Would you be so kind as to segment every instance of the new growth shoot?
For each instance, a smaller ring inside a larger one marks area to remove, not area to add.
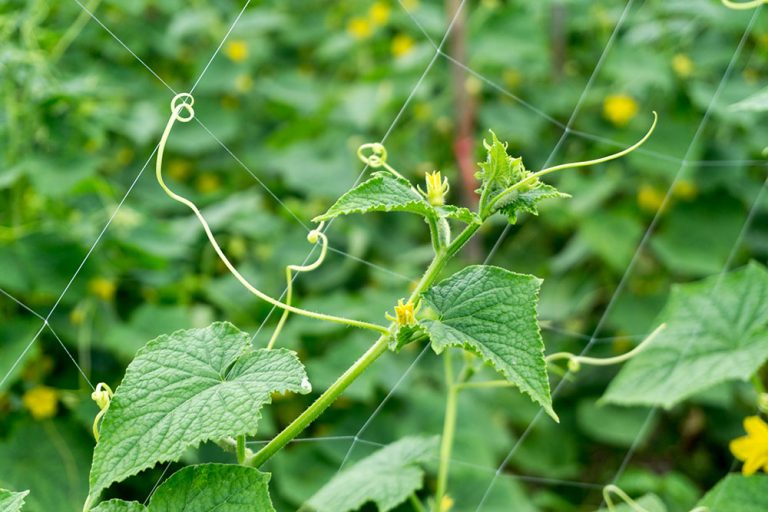
[[[658,119],[658,114],[653,110],[653,121],[650,127],[644,136],[634,144],[621,151],[600,158],[584,161],[567,163],[549,167],[531,174],[525,178],[510,186],[494,197],[487,206],[480,208],[486,212],[493,212],[495,207],[502,201],[508,198],[510,194],[526,186],[536,184],[539,178],[548,174],[568,169],[593,166],[620,158],[634,151],[644,144],[653,133],[656,127]]]

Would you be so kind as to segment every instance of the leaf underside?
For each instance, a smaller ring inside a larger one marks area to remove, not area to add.
[[[154,339],[141,349],[128,367],[122,384],[117,388],[100,430],[100,441],[96,446],[90,475],[91,495],[96,496],[105,488],[160,462],[177,460],[186,449],[208,440],[219,440],[230,436],[255,434],[260,417],[259,409],[270,401],[273,392],[303,392],[307,389],[306,373],[294,352],[285,349],[269,350],[252,350],[249,336],[228,323],[216,323],[206,328],[180,331]]]
[[[606,391],[603,401],[622,404],[656,405],[669,408],[696,393],[726,381],[748,379],[768,358],[768,270],[756,263],[751,263],[746,267],[722,276],[714,276],[695,283],[680,285],[673,288],[666,306],[660,317],[660,322],[666,322],[667,326],[645,350],[636,356],[622,369]]]
[[[477,353],[503,376],[543,407],[548,414],[557,420],[552,405],[544,355],[544,347],[539,328],[536,309],[541,280],[533,276],[514,273],[495,266],[469,266],[431,288],[423,296],[425,302],[437,313],[437,319],[422,320],[430,336],[433,348],[438,354],[448,346],[460,347]]]
[[[309,510],[316,512],[346,512],[357,510],[366,503],[372,502],[377,505],[379,512],[387,512],[405,501],[409,496],[422,487],[424,472],[419,466],[433,459],[437,455],[438,437],[408,437],[384,447],[339,473],[307,502]]]

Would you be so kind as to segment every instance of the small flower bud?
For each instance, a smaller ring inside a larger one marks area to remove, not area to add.
[[[425,174],[426,192],[419,190],[422,194],[432,206],[441,206],[445,204],[445,198],[449,190],[449,184],[447,178],[443,178],[439,170],[434,172]]]

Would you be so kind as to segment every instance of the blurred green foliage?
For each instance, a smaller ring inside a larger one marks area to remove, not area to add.
[[[466,2],[466,23],[432,63],[450,18],[443,3],[431,0],[323,2],[313,1],[251,2],[209,66],[209,59],[244,4],[240,1],[88,1],[7,0],[0,9],[0,288],[49,320],[50,327],[7,295],[0,296],[0,376],[10,375],[0,383],[0,487],[31,490],[27,510],[80,510],[92,446],[89,428],[98,408],[89,400],[90,388],[64,351],[71,353],[90,381],[117,384],[136,349],[158,334],[226,319],[255,334],[254,344],[264,346],[278,318],[223,270],[190,213],[167,199],[152,178],[153,150],[167,116],[171,91],[195,90],[197,120],[175,130],[168,149],[168,180],[199,204],[231,258],[253,283],[277,296],[283,288],[283,267],[306,258],[308,223],[354,183],[362,170],[353,153],[359,144],[385,138],[392,165],[412,179],[436,168],[451,179],[452,193],[467,199],[475,184],[462,182],[453,151],[458,118],[453,99],[458,87],[467,93],[475,109],[473,160],[481,158],[480,140],[491,127],[530,168],[605,154],[636,140],[658,110],[660,127],[647,145],[627,158],[587,171],[570,171],[551,180],[574,199],[542,203],[540,217],[525,217],[509,229],[502,220],[482,232],[483,241],[465,250],[465,262],[489,261],[545,278],[539,311],[548,351],[581,351],[598,325],[591,355],[613,355],[631,348],[662,307],[671,283],[691,281],[768,255],[768,205],[759,193],[765,176],[766,115],[730,107],[768,84],[768,15],[725,10],[716,0],[651,0],[636,2],[574,0]],[[616,370],[585,368],[554,402],[561,424],[544,419],[523,435],[538,409],[514,390],[488,390],[462,395],[449,489],[457,511],[474,510],[493,480],[483,511],[583,511],[600,506],[600,488],[617,474],[629,449],[637,449],[618,482],[632,496],[655,492],[672,512],[687,510],[730,468],[727,441],[741,433],[740,420],[751,412],[748,389],[721,385],[667,412],[595,405]],[[305,435],[322,440],[295,443],[268,464],[277,510],[294,510],[334,475],[354,439],[353,460],[406,435],[433,435],[441,430],[444,396],[440,366],[434,355],[410,346],[400,354],[386,354]],[[332,250],[323,268],[296,281],[301,306],[376,322],[403,296],[430,257],[428,233],[413,215],[375,215],[335,220],[329,232]],[[281,343],[300,352],[316,392],[332,382],[372,342],[366,334],[302,318],[290,319]],[[265,439],[296,416],[312,397],[281,399],[266,413],[259,439]],[[114,492],[143,501],[164,472],[161,466],[121,484]],[[184,457],[183,464],[222,457],[205,445]],[[635,251],[658,211],[662,214],[642,251]],[[448,57],[463,46],[468,73]],[[494,471],[516,445],[505,471],[494,480]],[[79,2],[96,14],[105,27],[91,20]]]

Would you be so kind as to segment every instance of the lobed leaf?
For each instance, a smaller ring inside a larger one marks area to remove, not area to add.
[[[680,285],[673,288],[668,302],[660,316],[660,322],[666,322],[667,326],[646,349],[631,360],[612,381],[602,400],[619,404],[657,405],[669,408],[696,393],[728,380],[747,380],[768,358],[768,271],[756,262],[724,276],[714,276],[695,283]]]
[[[187,448],[197,446],[200,442],[244,434],[251,435],[256,433],[262,406],[269,403],[273,392],[307,392],[309,387],[305,371],[294,352],[285,349],[269,350],[251,350],[250,336],[228,323],[215,323],[205,328],[180,331],[154,339],[141,349],[128,367],[122,384],[117,388],[101,427],[101,438],[95,449],[90,475],[91,495],[95,497],[106,487],[161,462],[177,460]]]
[[[25,497],[30,493],[27,491],[15,492],[3,489],[0,489],[0,510],[4,512],[17,512],[21,511],[25,501]]]
[[[268,485],[270,475],[245,466],[222,464],[203,464],[183,468],[170,477],[158,487],[147,506],[135,501],[109,500],[98,505],[92,512],[206,512],[214,510],[218,512],[239,512],[244,511],[275,512],[269,496]]]
[[[729,474],[718,483],[703,497],[698,506],[709,507],[709,512],[765,512],[768,508],[768,475],[762,474],[756,474],[748,477],[737,474]]]
[[[549,415],[557,420],[552,404],[544,354],[544,346],[538,325],[536,309],[541,280],[533,276],[514,273],[498,267],[478,265],[467,267],[429,289],[422,297],[437,314],[437,318],[422,321],[430,335],[433,349],[438,353],[450,346],[460,347],[477,353],[504,377],[542,406]]]
[[[437,217],[436,213],[433,207],[411,185],[409,181],[387,172],[377,172],[369,179],[341,196],[333,206],[325,213],[314,218],[314,222],[325,221],[341,215],[346,215],[354,213],[366,213],[374,211],[398,211],[415,213],[427,217]]]
[[[339,473],[307,502],[309,509],[316,512],[346,512],[356,510],[371,501],[377,505],[379,512],[386,512],[398,506],[423,485],[424,472],[419,465],[427,462],[437,456],[438,436],[428,438],[408,437],[384,447]]]

